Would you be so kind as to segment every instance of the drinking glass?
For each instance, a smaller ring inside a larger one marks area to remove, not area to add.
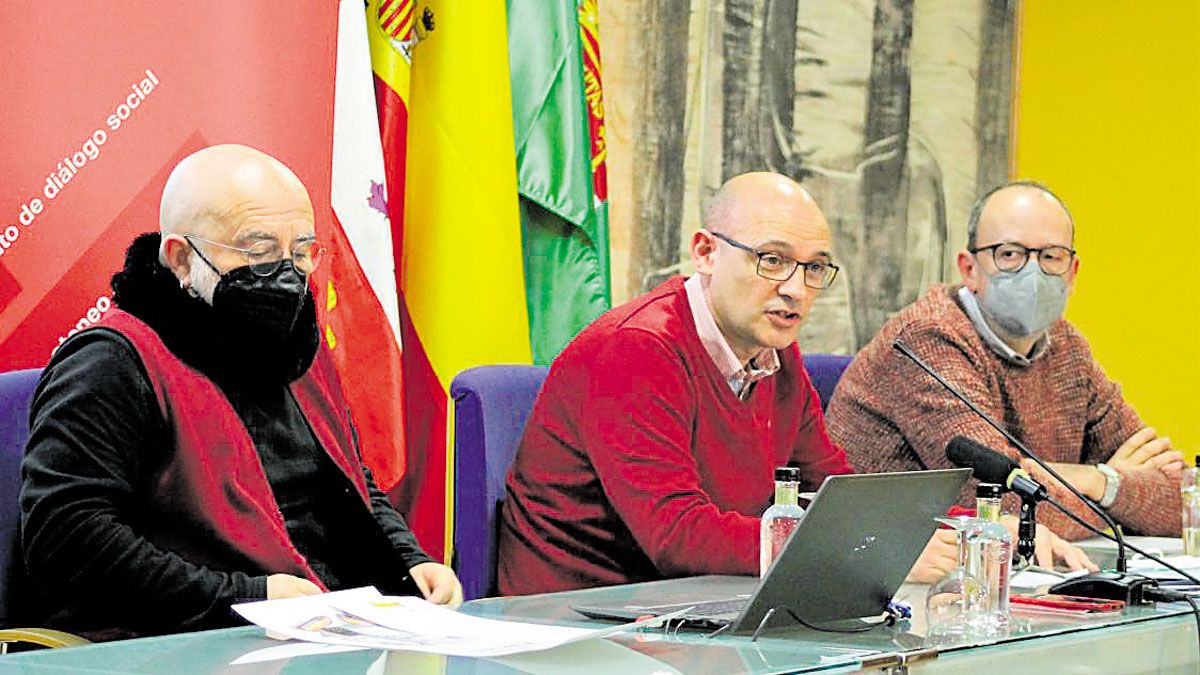
[[[968,517],[938,517],[937,521],[956,531],[958,546],[958,563],[955,569],[929,587],[926,597],[927,642],[934,644],[953,644],[966,641],[973,637],[980,616],[985,606],[987,587],[970,570],[979,568],[968,563],[972,554],[970,530],[978,525],[976,519]]]

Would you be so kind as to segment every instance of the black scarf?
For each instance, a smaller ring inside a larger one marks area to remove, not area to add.
[[[157,231],[138,235],[127,250],[124,269],[112,276],[113,301],[116,306],[148,324],[159,336],[170,351],[186,363],[219,383],[234,383],[247,386],[276,386],[288,384],[303,375],[310,367],[319,345],[315,308],[311,290],[307,293],[297,323],[283,344],[252,344],[244,334],[237,333],[217,320],[212,307],[202,299],[196,298],[180,287],[179,280],[158,259],[161,236]]]

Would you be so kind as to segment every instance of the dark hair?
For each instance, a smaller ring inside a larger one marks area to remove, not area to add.
[[[968,250],[974,249],[978,243],[977,238],[979,222],[987,202],[994,194],[1006,188],[1018,186],[1033,188],[1039,190],[1053,198],[1065,211],[1071,224],[1071,237],[1073,246],[1074,230],[1074,221],[1069,209],[1060,197],[1044,184],[1038,181],[1026,179],[1019,179],[1009,181],[992,188],[974,202],[969,213],[967,228],[967,239],[966,246]]]

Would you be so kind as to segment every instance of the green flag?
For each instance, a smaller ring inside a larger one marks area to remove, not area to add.
[[[610,307],[607,209],[604,164],[605,152],[598,44],[595,24],[596,0],[508,0],[508,35],[516,151],[524,249],[525,280],[533,362],[548,365],[581,329]]]

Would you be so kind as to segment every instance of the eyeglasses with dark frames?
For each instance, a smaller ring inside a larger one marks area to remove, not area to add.
[[[784,282],[789,280],[800,266],[804,266],[804,286],[818,290],[824,290],[832,284],[840,268],[835,264],[824,261],[812,261],[802,262],[774,252],[760,251],[720,233],[712,232],[713,236],[734,247],[750,253],[757,257],[756,273],[760,276],[773,281]]]
[[[1074,249],[1060,245],[1054,245],[1038,248],[1030,248],[1014,242],[1004,242],[967,250],[973,254],[989,251],[998,270],[1010,273],[1020,272],[1026,265],[1032,255],[1036,254],[1039,266],[1047,275],[1062,276],[1068,272],[1076,254]]]

